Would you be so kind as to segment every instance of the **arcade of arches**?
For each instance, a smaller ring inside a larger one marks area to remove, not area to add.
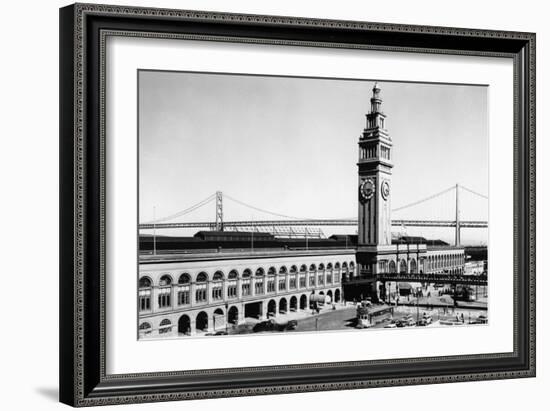
[[[243,323],[248,318],[264,319],[289,313],[311,310],[311,296],[317,294],[326,296],[326,301],[338,303],[345,299],[342,284],[354,279],[359,271],[355,264],[354,255],[351,250],[345,254],[313,256],[294,258],[265,259],[252,261],[242,260],[237,263],[230,260],[215,261],[214,269],[206,268],[209,264],[178,264],[176,269],[167,270],[163,263],[140,266],[139,293],[139,337],[162,335],[183,336],[219,331],[231,325]],[[403,258],[394,256],[386,261],[383,271],[406,273],[462,273],[464,264],[464,250],[459,248],[450,247],[446,249],[427,250],[420,258],[418,254]]]
[[[356,271],[353,250],[335,256],[317,252],[317,256],[306,256],[302,258],[266,259],[247,262],[217,261],[214,269],[205,268],[209,264],[179,264],[177,269],[166,269],[163,263],[140,266],[139,297],[140,337],[162,335],[180,336],[214,332],[224,330],[228,326],[244,323],[246,318],[264,319],[311,309],[313,302],[309,300],[314,294],[324,295],[326,304],[342,302],[343,295],[340,283],[354,277]]]

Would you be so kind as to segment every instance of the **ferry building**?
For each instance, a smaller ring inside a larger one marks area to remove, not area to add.
[[[277,239],[268,233],[200,232],[193,237],[160,238],[156,241],[162,252],[154,255],[147,252],[151,249],[150,238],[140,237],[139,282],[139,337],[156,337],[197,335],[223,330],[230,325],[242,324],[248,318],[262,319],[286,315],[290,312],[311,312],[312,302],[329,301],[335,304],[368,298],[374,301],[386,295],[385,284],[377,280],[377,273],[441,273],[462,274],[465,261],[464,248],[452,246],[438,240],[431,241],[420,237],[391,238],[391,204],[393,157],[393,143],[387,128],[387,118],[382,109],[381,89],[375,84],[370,102],[370,110],[366,117],[366,126],[358,141],[358,173],[357,180],[358,236],[333,236],[328,239],[311,240],[306,244],[287,239]],[[255,247],[250,247],[252,234]]]

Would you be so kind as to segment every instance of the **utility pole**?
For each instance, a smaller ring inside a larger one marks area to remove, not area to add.
[[[153,255],[156,255],[156,206],[153,206]]]
[[[460,238],[460,216],[459,195],[459,184],[457,183],[455,187],[455,246],[460,246],[461,239]]]

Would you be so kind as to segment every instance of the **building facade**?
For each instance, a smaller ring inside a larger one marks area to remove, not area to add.
[[[365,128],[359,140],[358,183],[358,234],[355,248],[347,248],[349,235],[345,238],[346,249],[336,239],[316,240],[315,249],[304,248],[299,244],[284,244],[270,235],[257,235],[255,244],[251,233],[199,232],[192,238],[179,238],[165,239],[173,249],[172,253],[140,255],[138,293],[139,337],[154,337],[198,335],[223,331],[230,325],[242,324],[247,318],[264,319],[312,309],[312,301],[342,302],[369,298],[376,300],[387,295],[385,283],[377,280],[377,275],[382,273],[463,274],[465,261],[464,248],[451,246],[441,241],[428,241],[421,237],[409,237],[392,240],[391,225],[391,188],[393,144],[387,129],[386,116],[381,109],[380,88],[375,84]]]
[[[315,295],[326,296],[326,301],[338,303],[343,299],[342,282],[355,275],[356,263],[353,249],[337,250],[253,252],[240,253],[236,252],[210,253],[199,255],[174,255],[142,256],[140,260],[139,297],[139,337],[178,336],[202,334],[224,330],[226,326],[243,323],[246,317],[264,319],[299,311],[310,310],[310,298]]]

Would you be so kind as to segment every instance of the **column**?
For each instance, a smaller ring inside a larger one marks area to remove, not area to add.
[[[190,319],[189,330],[191,336],[195,335],[196,333],[196,319],[189,315]]]
[[[266,320],[267,318],[267,300],[266,302],[265,300],[261,302],[261,320]]]
[[[238,277],[237,282],[237,299],[240,300],[241,300],[242,296],[242,278],[240,277]],[[239,314],[240,316],[240,312],[239,310]]]
[[[195,282],[191,282],[190,285],[190,306],[192,307],[196,305],[196,286]]]
[[[158,300],[159,293],[158,292],[158,288],[157,286],[153,286],[151,290],[151,312],[154,313],[158,312],[159,311]]]
[[[171,292],[170,297],[171,301],[170,307],[171,305],[172,310],[178,306],[177,302],[177,286],[172,285],[171,288]]]

